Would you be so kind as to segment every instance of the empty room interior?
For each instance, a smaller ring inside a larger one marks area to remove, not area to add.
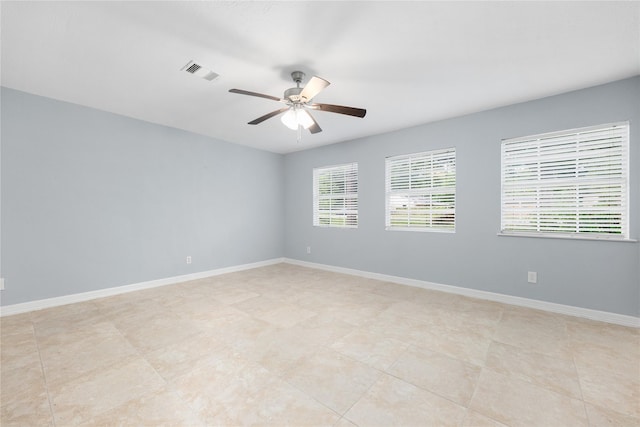
[[[1,1],[0,168],[0,425],[5,426],[494,426],[640,426],[640,8],[639,1],[468,2],[402,1],[167,1],[116,2]]]

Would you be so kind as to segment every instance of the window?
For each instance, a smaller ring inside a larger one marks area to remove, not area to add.
[[[313,226],[352,228],[357,228],[358,222],[358,163],[346,164],[313,169],[313,184],[314,188],[313,201]]]
[[[386,229],[391,230],[438,231],[455,231],[456,157],[455,148],[439,150],[386,158]]]
[[[505,140],[501,144],[502,167],[501,214],[501,229],[503,234],[620,239],[629,239],[628,222],[628,164],[629,150],[628,146],[629,124],[624,122]]]

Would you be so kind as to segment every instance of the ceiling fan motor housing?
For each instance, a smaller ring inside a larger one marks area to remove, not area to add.
[[[295,87],[285,90],[284,95],[284,99],[290,100],[292,102],[297,103],[295,102],[300,102],[301,98],[299,96],[303,89],[303,88],[298,87]]]
[[[291,74],[293,81],[299,85],[300,85],[305,76],[305,73],[301,71],[293,71]]]

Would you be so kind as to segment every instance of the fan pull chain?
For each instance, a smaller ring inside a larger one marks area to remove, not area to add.
[[[302,126],[300,125],[298,125],[297,130],[297,142],[298,144],[301,143],[302,133]]]

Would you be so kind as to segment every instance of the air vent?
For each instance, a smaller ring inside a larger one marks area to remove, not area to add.
[[[199,64],[195,63],[195,61],[189,61],[181,70],[193,75],[200,77],[206,80],[211,81],[218,77],[219,75],[211,70],[206,68]]]
[[[192,74],[193,74],[201,68],[203,68],[199,65],[194,63],[186,69],[186,71]]]

